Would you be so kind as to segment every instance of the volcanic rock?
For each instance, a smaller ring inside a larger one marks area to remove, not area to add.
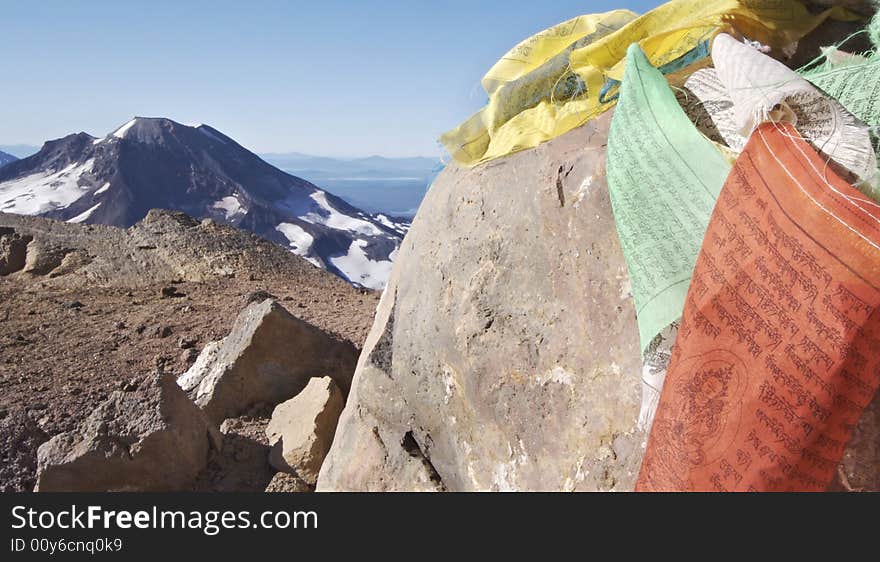
[[[154,373],[127,391],[115,391],[76,430],[57,435],[39,448],[36,491],[172,491],[189,489],[199,473],[206,465],[212,441],[219,444],[219,440],[204,415],[176,384],[173,377]]]
[[[535,148],[469,169],[449,165],[433,184],[402,247],[357,367],[351,393],[317,483],[317,490],[632,490],[641,459],[644,435],[638,428],[641,360],[633,302],[605,181],[604,148],[610,114]]]
[[[347,394],[357,359],[357,351],[350,343],[342,341],[308,323],[293,316],[276,301],[269,299],[248,305],[238,316],[229,335],[217,344],[209,344],[191,368],[179,378],[178,383],[215,424],[219,424],[223,419],[244,413],[253,405],[261,402],[277,404],[292,397],[305,388],[311,377],[329,375]]]
[[[330,377],[312,379],[303,391],[274,409],[271,420],[266,430],[266,435],[272,448],[269,455],[269,463],[279,471],[294,473],[310,485],[314,486],[321,466],[333,440],[339,416],[344,406],[344,396]]]

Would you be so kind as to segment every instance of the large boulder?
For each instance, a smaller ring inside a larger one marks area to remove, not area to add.
[[[644,434],[638,429],[641,359],[634,307],[605,182],[604,149],[610,114],[535,148],[469,169],[449,165],[433,184],[403,244],[358,364],[352,390],[318,480],[317,490],[632,490],[643,451]]]
[[[33,240],[28,244],[27,251],[27,256],[24,271],[35,275],[47,275],[53,270],[60,266],[66,254],[72,251],[69,248],[58,246],[38,238]]]
[[[272,448],[269,455],[269,462],[276,470],[295,474],[313,487],[316,483],[319,470],[332,443],[338,420],[345,404],[343,396],[336,384],[328,377],[312,379],[303,391],[291,399],[277,406],[273,411],[271,420],[266,429],[266,435]]]
[[[0,415],[0,493],[31,491],[34,486],[37,461],[36,459],[38,447],[50,438],[40,427],[34,419],[21,410],[10,412],[4,410]]]
[[[129,391],[116,391],[90,415],[76,430],[57,435],[39,447],[37,454],[37,491],[173,491],[190,489],[200,471],[206,466],[211,442],[217,439],[204,413],[196,407],[179,387],[173,376],[156,373],[128,387]]]
[[[220,342],[207,346],[193,366],[177,380],[180,385],[215,424],[219,425],[224,419],[237,416],[259,403],[277,404],[294,396],[304,388],[311,377],[330,376],[344,393],[348,392],[357,359],[357,351],[355,347],[292,315],[272,298],[248,305],[238,316],[229,335]]]
[[[35,492],[166,491],[190,489],[199,473],[206,467],[211,442],[217,439],[215,432],[204,415],[177,385],[173,376],[155,373],[134,384],[126,385],[127,390],[113,392],[76,430],[56,435],[37,450],[37,483]]]

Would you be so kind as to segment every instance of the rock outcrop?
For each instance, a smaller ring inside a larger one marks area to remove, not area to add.
[[[173,491],[190,489],[198,474],[206,465],[211,443],[219,444],[219,440],[204,415],[177,385],[172,376],[156,373],[127,386],[128,391],[116,391],[85,420],[78,430],[57,435],[39,447],[37,454],[37,483],[34,491]]]
[[[27,249],[28,243],[32,240],[32,236],[23,235],[8,227],[0,227],[0,275],[7,275],[22,270],[25,266],[27,258]]]
[[[72,251],[68,248],[47,244],[43,241],[39,239],[35,239],[28,244],[27,251],[27,258],[23,271],[35,275],[48,275],[62,264],[66,255]]]
[[[266,435],[272,448],[269,454],[269,462],[276,470],[295,474],[311,486],[315,486],[320,468],[332,443],[338,420],[345,404],[342,393],[330,377],[312,379],[301,393],[274,408],[271,420],[266,430]]]
[[[215,424],[219,425],[224,419],[239,415],[258,403],[277,404],[294,396],[305,388],[311,377],[330,376],[346,394],[349,389],[357,358],[357,350],[351,345],[292,315],[272,298],[249,304],[238,316],[229,335],[218,344],[208,346],[193,366],[177,380],[180,385]]]
[[[468,170],[450,164],[433,184],[402,247],[357,368],[351,393],[318,480],[317,490],[632,490],[641,459],[644,436],[638,429],[641,360],[633,302],[611,210],[604,174],[604,148],[610,114],[545,144]]]

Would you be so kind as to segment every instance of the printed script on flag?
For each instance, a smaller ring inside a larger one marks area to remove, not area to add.
[[[682,321],[638,480],[637,490],[749,491],[824,490],[830,482],[862,410],[870,403],[880,381],[880,329],[877,308],[880,303],[880,207],[833,173],[822,158],[789,124],[764,123],[755,130],[727,179],[709,223],[687,295]]]

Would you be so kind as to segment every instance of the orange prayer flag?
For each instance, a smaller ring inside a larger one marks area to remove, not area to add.
[[[855,425],[880,382],[880,207],[833,173],[815,150],[788,124],[764,123],[755,130],[726,180],[704,239],[689,289],[679,332],[636,488],[641,491],[822,491],[830,483]]]

